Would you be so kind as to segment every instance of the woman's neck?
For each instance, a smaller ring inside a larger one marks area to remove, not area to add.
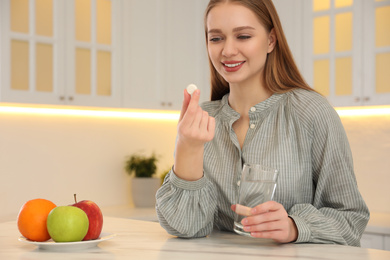
[[[243,116],[247,115],[250,108],[255,105],[265,100],[271,96],[272,92],[264,87],[263,85],[258,83],[259,84],[230,84],[229,103],[232,108]]]

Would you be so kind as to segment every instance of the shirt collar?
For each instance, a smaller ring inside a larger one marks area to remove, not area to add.
[[[250,117],[253,117],[250,115],[258,116],[278,102],[281,98],[285,96],[284,92],[281,94],[275,93],[270,96],[270,97],[254,106],[253,105],[254,111],[250,110],[249,113]],[[232,108],[231,107],[228,102],[229,93],[222,97],[221,103],[222,105],[222,111],[224,118],[230,119],[229,121],[235,122],[241,115]]]

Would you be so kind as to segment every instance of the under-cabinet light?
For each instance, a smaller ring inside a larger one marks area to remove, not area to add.
[[[28,106],[0,105],[0,113],[26,114],[45,115],[54,115],[75,116],[98,117],[128,118],[137,119],[164,120],[172,120],[177,121],[179,118],[179,112],[177,111],[144,110],[139,109],[95,109],[75,108],[73,107],[69,108],[50,106],[52,107]]]
[[[18,104],[18,105],[7,103],[0,103],[0,113],[28,114],[53,115],[78,116],[97,117],[131,118],[136,119],[163,120],[172,120],[176,121],[179,119],[180,111],[175,111],[147,110],[148,109],[122,109],[100,108],[90,108],[76,107],[56,106],[30,105]],[[369,106],[365,107],[341,107],[335,109],[340,116],[367,116],[390,115],[390,106]]]
[[[390,106],[369,106],[365,107],[354,107],[336,108],[337,113],[342,117],[343,116],[374,116],[389,115],[390,117]]]

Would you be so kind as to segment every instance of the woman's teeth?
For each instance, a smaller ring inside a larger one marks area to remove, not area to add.
[[[236,67],[242,64],[244,62],[239,62],[241,63],[229,64],[223,64],[226,66],[230,68]]]

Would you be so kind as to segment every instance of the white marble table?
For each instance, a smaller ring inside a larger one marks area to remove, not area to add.
[[[208,237],[195,239],[181,239],[169,235],[162,229],[158,223],[120,218],[105,217],[103,231],[118,234],[114,238],[100,243],[97,247],[76,251],[54,252],[38,249],[36,246],[18,241],[19,234],[15,221],[0,223],[0,260],[25,259],[37,259],[41,260],[52,259],[60,260],[87,259],[140,259],[144,260],[155,259],[167,260],[184,259],[200,259],[204,260],[213,259],[235,260],[256,259],[289,259],[350,260],[369,259],[374,260],[390,260],[390,252],[386,251],[335,245],[293,244],[279,245],[272,242],[244,237],[232,233],[222,232],[215,232]]]

